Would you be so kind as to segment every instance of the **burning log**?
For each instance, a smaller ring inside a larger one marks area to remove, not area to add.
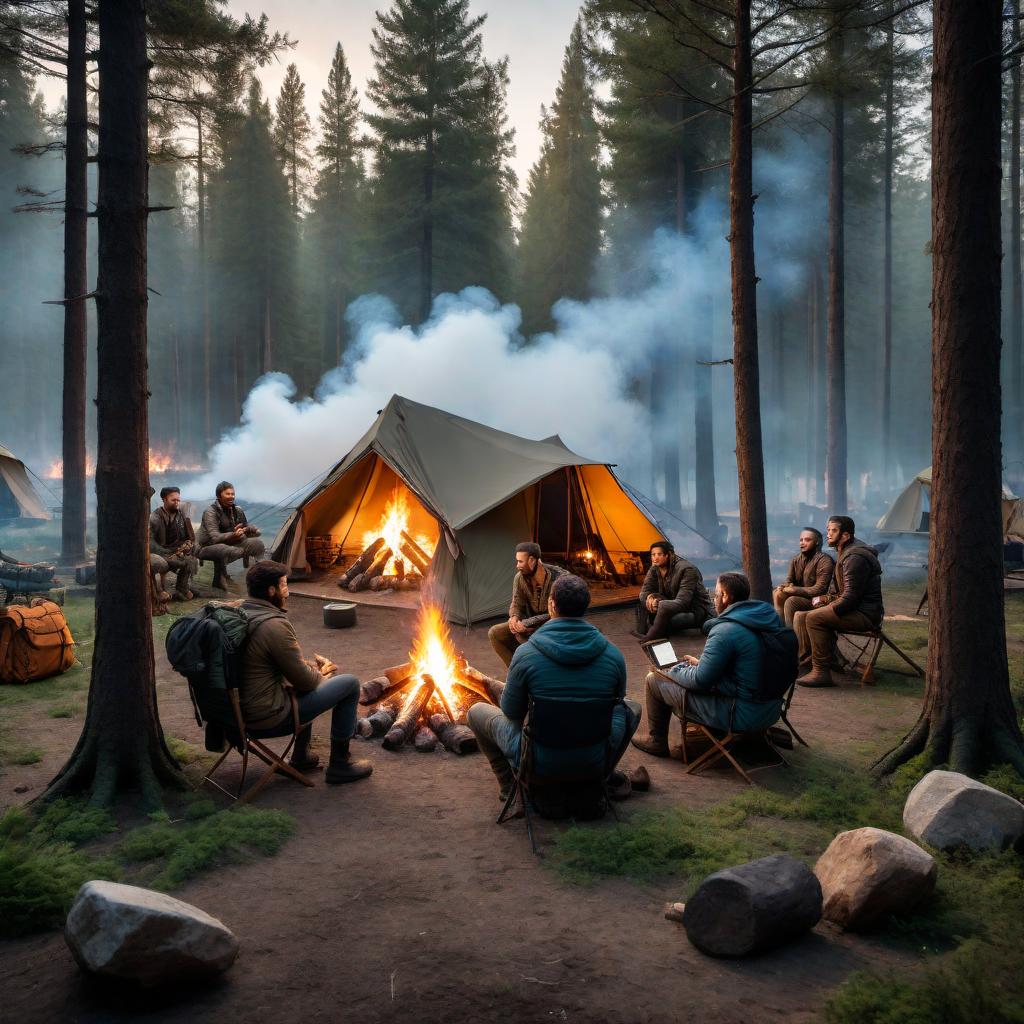
[[[395,724],[398,714],[398,703],[388,703],[382,705],[365,720],[370,726],[370,736],[385,736]]]
[[[343,587],[347,586],[359,575],[365,572],[372,562],[380,549],[384,544],[383,538],[379,538],[367,547],[351,566],[346,569],[339,579],[338,586]]]
[[[447,750],[458,755],[463,755],[474,752],[478,749],[478,742],[472,731],[468,726],[448,721],[443,714],[435,714],[430,717],[430,728],[435,733]]]
[[[411,662],[385,670],[384,675],[368,680],[361,685],[359,703],[364,706],[371,705],[379,702],[386,696],[392,696],[409,682],[412,669]]]
[[[424,674],[422,683],[418,687],[409,697],[394,724],[385,736],[383,745],[386,749],[393,750],[399,748],[413,736],[419,721],[435,689],[434,680],[428,675]]]
[[[413,665],[411,661],[384,669],[384,676],[393,684],[407,680],[412,673]]]
[[[369,590],[373,592],[378,592],[390,589],[394,589],[395,577],[390,577],[381,575],[376,577],[371,578],[369,582]]]
[[[417,751],[426,753],[433,752],[436,748],[438,739],[432,729],[424,725],[420,725],[415,734],[413,742],[414,746]]]
[[[371,584],[372,580],[382,575],[392,553],[390,548],[384,546],[382,541],[382,547],[378,549],[372,561],[367,569],[352,578],[348,585],[348,589],[352,592],[356,592],[367,589]]]
[[[357,592],[366,589],[369,584],[369,577],[364,571],[355,576],[348,584],[348,588],[350,592]]]
[[[400,553],[425,577],[429,566],[430,558],[418,544],[404,529],[401,534]]]
[[[401,582],[405,580],[405,563],[403,559],[399,558],[395,560],[394,566],[396,579]]]
[[[468,689],[472,690],[496,706],[500,706],[502,693],[505,683],[485,675],[466,663],[462,663],[458,668],[461,683]]]
[[[475,704],[480,702],[491,703],[486,697],[474,690],[468,688],[461,683],[457,682],[454,685],[454,689],[458,698],[460,706],[466,711]],[[460,717],[460,721],[464,719],[464,715]]]

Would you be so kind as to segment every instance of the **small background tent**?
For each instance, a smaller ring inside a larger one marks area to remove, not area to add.
[[[556,436],[533,442],[395,395],[360,441],[297,506],[274,539],[271,556],[297,571],[306,569],[305,537],[332,534],[345,556],[358,556],[397,489],[408,489],[410,532],[436,544],[429,574],[433,592],[445,603],[448,617],[465,624],[508,611],[515,543],[534,538],[547,556],[567,564],[589,550],[619,577],[636,567],[635,557],[660,536],[657,526],[629,496],[609,466],[576,455]]]
[[[931,492],[931,466],[920,472],[896,499],[877,524],[877,530],[886,533],[906,533],[927,536],[929,531]],[[1015,526],[1024,526],[1024,511],[1019,498],[1003,483],[1001,504],[1004,535],[1014,531]]]
[[[8,449],[0,443],[0,524],[17,520],[49,520],[51,516],[30,481],[25,465]]]

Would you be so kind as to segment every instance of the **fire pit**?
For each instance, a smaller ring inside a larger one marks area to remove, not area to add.
[[[504,684],[475,670],[454,647],[444,615],[438,606],[429,604],[422,607],[408,662],[387,669],[383,675],[363,683],[359,704],[376,709],[357,723],[357,733],[364,738],[383,737],[383,748],[396,751],[410,744],[423,753],[435,750],[439,741],[445,749],[457,754],[467,754],[478,749],[475,736],[465,723],[466,713],[473,704],[483,700],[498,706]]]

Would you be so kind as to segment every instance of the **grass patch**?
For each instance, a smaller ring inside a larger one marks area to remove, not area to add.
[[[74,717],[79,710],[79,706],[64,704],[52,706],[48,711],[48,717],[56,719],[66,719]]]
[[[33,748],[14,751],[7,755],[6,760],[9,764],[25,766],[35,764],[41,762],[43,755],[41,751]]]

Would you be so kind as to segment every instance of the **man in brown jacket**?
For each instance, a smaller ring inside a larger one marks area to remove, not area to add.
[[[675,554],[672,544],[666,540],[659,540],[650,545],[651,565],[641,589],[637,611],[637,627],[631,634],[644,641],[663,639],[689,628],[700,628],[704,622],[715,615],[714,604],[704,584],[702,575],[695,565]]]
[[[196,540],[199,547],[198,558],[212,561],[214,565],[213,588],[224,589],[230,580],[227,571],[228,563],[241,559],[263,559],[265,547],[258,528],[248,524],[244,511],[235,504],[235,489],[231,483],[222,480],[216,487],[216,500],[204,511]]]
[[[809,650],[812,666],[811,671],[796,680],[800,685],[808,687],[826,687],[835,685],[830,669],[837,634],[849,631],[862,631],[879,627],[884,616],[881,585],[882,570],[875,549],[856,538],[854,521],[849,516],[833,516],[828,520],[827,535],[829,544],[838,551],[835,573],[837,588],[836,596],[824,595],[813,599],[814,606],[810,611],[798,612],[793,622],[800,644],[801,654]]]
[[[293,728],[289,701],[282,681],[287,680],[296,690],[300,722],[307,727],[298,734],[290,763],[301,770],[312,770],[319,767],[319,758],[309,751],[313,720],[325,711],[331,710],[331,753],[324,781],[330,784],[347,783],[367,777],[373,772],[369,761],[353,761],[350,752],[350,741],[356,725],[360,684],[355,676],[337,674],[337,666],[318,654],[311,661],[303,659],[296,634],[286,615],[288,593],[286,565],[264,559],[251,567],[245,576],[249,598],[241,605],[243,609],[260,613],[260,620],[250,631],[243,654],[239,694],[244,718],[254,737],[288,736]]]
[[[832,581],[835,565],[834,559],[822,550],[823,541],[822,534],[814,527],[806,527],[800,532],[799,543],[800,552],[791,562],[785,582],[774,590],[774,605],[777,613],[786,626],[792,627],[796,612],[810,610],[813,606],[813,599],[827,594]]]
[[[150,558],[151,572],[154,576],[173,571],[176,575],[176,585],[173,597],[177,602],[191,600],[193,595],[189,588],[189,579],[194,576],[198,566],[195,556],[195,536],[191,520],[180,511],[181,500],[179,487],[170,486],[160,489],[161,506],[152,512],[150,519]]]
[[[495,652],[507,668],[518,646],[528,640],[534,631],[548,620],[548,600],[554,580],[565,574],[566,570],[541,562],[541,547],[533,542],[524,542],[517,545],[515,552],[516,574],[513,583],[513,591],[508,620],[491,627],[488,632],[488,638]]]

